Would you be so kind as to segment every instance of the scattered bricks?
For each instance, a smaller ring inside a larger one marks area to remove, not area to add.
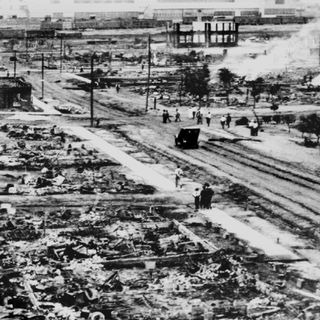
[[[230,234],[226,231],[222,234],[223,239],[229,240],[228,239],[230,238]]]
[[[222,230],[221,225],[217,224],[213,224],[212,227],[213,232],[216,234],[220,234]]]

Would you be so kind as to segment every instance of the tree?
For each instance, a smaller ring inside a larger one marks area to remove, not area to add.
[[[184,71],[184,81],[185,91],[189,92],[192,95],[199,98],[199,106],[201,106],[201,100],[204,96],[209,94],[209,90],[210,72],[208,68],[208,65],[204,64],[201,68],[192,69],[188,67]]]
[[[290,134],[291,125],[296,121],[296,116],[293,114],[287,114],[282,116],[282,119],[284,122],[288,126],[288,130]]]
[[[302,136],[305,133],[312,134],[316,135],[317,139],[317,145],[319,144],[320,136],[320,116],[314,113],[306,116],[302,115],[300,118],[299,123],[295,126],[298,131],[302,132]]]
[[[272,84],[269,88],[269,94],[273,96],[276,96],[279,92],[281,88],[281,85],[279,83],[276,83]]]
[[[249,86],[251,87],[251,96],[253,97],[254,101],[254,109],[256,105],[256,102],[258,102],[258,97],[264,90],[264,79],[260,77],[259,76],[256,80],[249,82]]]
[[[218,77],[219,75],[219,80],[222,84],[227,94],[227,105],[229,105],[229,94],[230,88],[235,78],[235,74],[230,71],[229,69],[225,68],[221,68],[222,69],[219,69]]]

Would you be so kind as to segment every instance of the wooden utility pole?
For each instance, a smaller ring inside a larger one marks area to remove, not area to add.
[[[319,66],[320,64],[320,36],[319,38]]]
[[[17,53],[18,52],[14,51],[14,78],[16,78],[16,72],[17,58]]]
[[[44,53],[42,53],[42,58],[41,73],[41,87],[42,99],[44,99]]]
[[[61,37],[60,40],[60,73],[62,72],[62,68],[63,52],[63,36],[61,33],[60,36]]]
[[[93,121],[94,123],[94,79],[93,75],[94,63],[94,58],[95,54],[94,53],[91,57],[91,75],[90,92],[90,124],[92,128],[94,126]]]
[[[27,30],[25,30],[25,50],[26,48],[25,52],[27,56],[28,54],[28,44],[29,46],[28,41],[28,37]]]
[[[180,86],[179,95],[179,106],[183,105],[182,104],[182,93],[183,79],[183,75],[181,74]]]
[[[150,82],[151,66],[151,37],[149,33],[148,38],[148,72],[147,85],[146,102],[146,111],[148,111],[149,93]]]

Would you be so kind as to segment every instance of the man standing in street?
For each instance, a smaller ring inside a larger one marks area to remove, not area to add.
[[[180,113],[178,109],[176,109],[175,122],[181,122],[181,118]]]
[[[226,123],[228,128],[230,128],[230,124],[232,119],[231,118],[230,114],[228,112],[226,119]]]
[[[198,211],[200,206],[200,189],[198,188],[196,188],[192,194],[193,198],[194,196],[195,211]]]
[[[201,108],[199,108],[196,113],[197,123],[198,124],[202,124],[202,117],[203,117],[202,113]]]
[[[192,115],[192,119],[195,120],[197,110],[196,106],[193,106],[191,109]]]
[[[183,172],[179,165],[178,165],[176,170],[175,171],[175,180],[176,188],[180,187],[181,189],[182,187],[181,180],[183,173]]]
[[[220,121],[222,129],[224,129],[226,121],[226,117],[223,115],[220,119]]]
[[[167,119],[166,110],[163,110],[162,119],[163,119],[163,123],[167,123]]]
[[[208,111],[206,115],[206,120],[208,128],[210,125],[211,120],[212,116],[210,111]]]

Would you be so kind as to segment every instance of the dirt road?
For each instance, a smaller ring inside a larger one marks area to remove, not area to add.
[[[161,112],[144,113],[144,97],[135,95],[122,90],[118,96],[113,88],[105,91],[95,92],[95,114],[103,119],[104,128],[117,132],[125,140],[146,153],[160,163],[180,163],[188,169],[189,178],[199,182],[207,180],[224,185],[226,190],[221,194],[220,200],[228,205],[251,206],[257,215],[271,221],[279,227],[304,236],[317,238],[314,230],[319,226],[320,218],[319,179],[310,174],[306,169],[265,156],[240,144],[229,144],[218,142],[207,142],[199,150],[177,150],[173,145],[173,136],[181,126],[190,123],[186,121],[180,124],[173,124],[165,125],[161,123]],[[65,79],[58,74],[50,74],[45,86],[46,94],[61,101],[79,104],[87,109],[89,105],[89,93],[78,90],[62,90],[66,83]],[[36,74],[29,77],[36,91],[40,89],[40,82]],[[235,191],[234,185],[240,185],[244,187]],[[71,122],[76,120],[69,118]]]

